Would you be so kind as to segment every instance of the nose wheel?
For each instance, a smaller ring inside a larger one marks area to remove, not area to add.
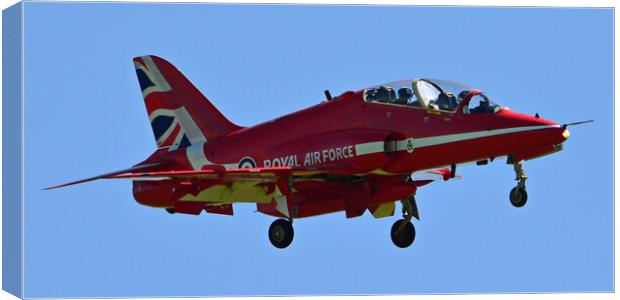
[[[511,204],[515,207],[522,207],[526,204],[528,197],[525,184],[527,177],[523,168],[521,161],[514,162],[514,168],[516,176],[516,180],[518,181],[517,185],[511,190],[509,196]]]
[[[391,228],[391,237],[392,241],[397,247],[402,248],[407,248],[414,242],[416,233],[414,226],[411,220],[414,217],[419,220],[419,216],[414,194],[408,198],[404,200],[400,200],[403,206],[403,219],[396,221]]]
[[[513,206],[518,208],[522,207],[526,204],[528,196],[527,192],[524,187],[516,186],[510,192],[510,201]]]
[[[294,230],[292,225],[292,221],[284,219],[278,219],[271,224],[268,231],[269,239],[273,246],[277,248],[282,249],[288,247],[292,243],[294,235]]]

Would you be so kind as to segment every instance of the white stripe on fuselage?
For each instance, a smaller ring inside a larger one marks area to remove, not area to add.
[[[413,138],[413,148],[418,148],[438,145],[474,139],[494,136],[506,134],[538,130],[552,128],[559,128],[559,125],[541,125],[539,126],[532,126],[518,127],[472,132],[437,136],[422,138]],[[397,151],[406,150],[407,148],[407,139],[398,141],[397,146]]]
[[[522,132],[553,128],[559,128],[561,125],[541,125],[539,126],[533,126],[517,127],[501,129],[480,131],[455,134],[444,135],[419,138],[410,138],[398,140],[396,150],[399,151],[406,151],[408,141],[412,139],[413,149],[450,143],[463,141],[480,138],[495,136],[505,134]],[[384,151],[384,141],[378,141],[376,142],[371,142],[356,145],[356,156],[378,153]],[[363,150],[358,153],[358,149]]]
[[[413,149],[451,143],[506,134],[539,130],[553,128],[560,128],[560,125],[541,125],[539,126],[531,126],[507,128],[501,129],[480,131],[436,136],[420,138],[409,138],[397,141],[396,151],[407,151],[407,143],[411,140],[413,144]],[[192,165],[195,170],[202,168],[205,165],[215,164],[206,159],[203,143],[197,145],[193,145],[187,148],[187,156]],[[371,154],[385,152],[384,145],[385,141],[377,141],[358,144],[355,145],[355,156],[361,156]],[[227,164],[221,164],[226,168],[238,168],[238,163],[229,163]]]
[[[380,142],[370,142],[366,143],[358,144],[355,145],[355,152],[356,156],[357,156],[376,153],[385,151],[384,148],[384,142],[382,141]]]

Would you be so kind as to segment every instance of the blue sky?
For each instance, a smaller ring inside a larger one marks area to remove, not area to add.
[[[613,289],[613,171],[612,162],[613,74],[612,9],[561,9],[445,7],[313,6],[170,4],[71,4],[28,2],[25,6],[25,287],[25,297],[245,295],[605,291]],[[340,213],[295,221],[295,242],[284,251],[273,248],[266,237],[272,218],[254,212],[254,205],[236,205],[234,217],[203,214],[199,216],[177,215],[138,205],[132,198],[130,181],[100,181],[53,191],[40,191],[43,187],[128,167],[147,157],[155,147],[131,59],[143,54],[156,54],[173,62],[230,120],[246,127],[323,101],[323,89],[330,89],[333,95],[385,82],[414,77],[442,78],[460,81],[487,91],[495,100],[515,110],[562,122],[595,119],[594,123],[573,128],[563,152],[527,163],[529,202],[522,210],[511,207],[507,194],[514,185],[513,169],[502,160],[483,167],[461,166],[461,181],[431,184],[417,192],[421,221],[416,223],[417,240],[409,249],[398,249],[390,242],[389,228],[398,217],[375,219],[369,214],[350,220]]]

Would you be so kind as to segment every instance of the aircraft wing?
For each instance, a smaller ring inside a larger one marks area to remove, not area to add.
[[[150,164],[140,165],[125,169],[104,174],[83,179],[75,181],[46,188],[43,190],[47,190],[54,189],[64,187],[77,184],[83,183],[100,179],[114,178],[116,176],[123,174],[130,174],[130,173],[149,169],[155,167],[161,166],[163,164],[157,163]]]
[[[144,171],[160,165],[161,164],[149,164],[147,165],[141,165],[130,168],[104,174],[46,188],[43,190],[49,190],[101,179],[133,179],[156,180],[187,179],[217,179],[225,181],[250,181],[259,183],[276,182],[283,176],[303,176],[307,177],[318,174],[327,173],[338,174],[347,172],[346,168],[329,167],[320,169],[306,168],[280,167],[227,169],[220,165],[216,165],[206,166],[201,170],[157,171]]]
[[[219,166],[215,166],[199,170],[169,171],[141,172],[137,172],[114,175],[106,178],[115,179],[138,179],[142,178],[147,179],[223,179],[240,180],[264,182],[275,182],[282,176],[309,176],[327,172],[328,170],[309,169],[305,169],[289,167],[251,168],[229,169]],[[329,170],[330,173],[338,170]]]
[[[310,178],[314,175],[329,173],[330,174],[346,174],[350,171],[345,167],[341,166],[330,166],[319,169],[313,168],[280,167],[258,168],[247,168],[227,169],[220,165],[214,165],[206,166],[200,170],[144,171],[161,165],[159,164],[147,164],[104,174],[63,184],[45,188],[44,190],[54,189],[68,186],[100,179],[128,179],[161,180],[184,179],[205,179],[222,180],[223,182],[238,181],[261,183],[274,183],[279,181],[282,177],[289,176],[294,176]],[[419,186],[427,184],[435,180],[442,179],[447,181],[450,177],[450,171],[446,169],[428,171],[414,172],[411,177],[414,182]]]

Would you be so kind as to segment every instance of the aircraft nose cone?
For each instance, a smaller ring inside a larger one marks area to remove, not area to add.
[[[566,128],[564,128],[562,132],[562,135],[565,141],[566,140],[570,137],[570,131]]]

